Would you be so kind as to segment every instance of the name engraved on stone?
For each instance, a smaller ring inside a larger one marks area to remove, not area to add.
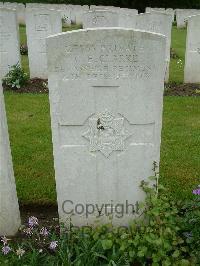
[[[123,151],[125,148],[125,140],[131,135],[125,127],[124,124],[124,118],[122,117],[117,117],[109,112],[110,111],[105,110],[105,111],[101,113],[90,118],[89,119],[88,124],[89,122],[89,128],[83,135],[88,141],[89,139],[89,148],[90,152],[100,151],[105,157],[109,157],[110,154],[114,151]]]
[[[49,31],[49,26],[50,24],[49,19],[49,15],[47,14],[42,14],[38,15],[35,15],[35,22],[36,20],[35,29],[37,31]]]
[[[112,78],[116,79],[121,78],[134,78],[136,79],[141,78],[148,79],[151,75],[153,69],[153,65],[149,66],[145,64],[141,61],[140,57],[143,58],[144,49],[143,45],[132,45],[122,46],[117,44],[91,45],[81,45],[77,44],[71,45],[66,45],[64,51],[68,56],[65,61],[66,66],[68,74],[64,77],[75,80],[83,78],[92,79],[96,79],[100,78],[107,79]],[[73,58],[73,64],[68,64],[66,61],[71,60],[69,59]],[[56,66],[56,61],[54,69],[55,73],[60,70]]]

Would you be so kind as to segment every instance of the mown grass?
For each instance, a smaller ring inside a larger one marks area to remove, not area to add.
[[[21,203],[55,204],[56,200],[51,137],[48,95],[42,94],[18,94],[11,92],[6,92],[5,96],[8,120],[13,157],[15,174],[17,182],[17,189],[19,198]],[[161,180],[167,185],[177,198],[186,198],[192,195],[191,191],[200,181],[200,156],[199,152],[200,142],[200,98],[190,97],[164,97],[164,104],[163,129],[161,152],[161,164],[160,171],[162,178]]]
[[[173,25],[172,32],[171,46],[174,51],[178,57],[178,58],[175,59],[171,58],[170,65],[170,76],[169,81],[171,82],[182,83],[184,79],[184,73],[185,55],[186,35],[187,32],[186,29],[177,29],[177,27]]]
[[[17,189],[20,202],[26,204],[56,204],[56,198],[54,174],[51,137],[49,107],[48,96],[44,94],[19,94],[12,92],[6,92],[5,96],[9,128],[15,173],[17,184]],[[161,164],[160,168],[161,180],[177,198],[184,198],[192,196],[191,190],[200,182],[200,155],[199,151],[200,143],[200,98],[190,97],[164,97],[164,104],[163,125],[161,154]],[[181,59],[183,63],[184,61],[186,29],[178,30],[173,26],[172,35],[172,46],[179,57],[179,59],[172,59],[170,66],[170,81],[177,82],[182,82],[183,78],[183,65],[176,63]],[[21,43],[26,43],[25,27],[21,25],[20,29]],[[28,71],[28,65],[27,56],[23,56],[22,61],[23,67]],[[74,25],[74,29],[81,27]],[[69,30],[68,27],[63,30]]]

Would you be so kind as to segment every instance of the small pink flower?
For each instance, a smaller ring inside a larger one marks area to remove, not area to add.
[[[200,189],[195,189],[194,191],[193,189],[193,194],[198,195],[200,195]]]
[[[57,242],[59,241],[52,241],[49,246],[49,247],[51,250],[55,250],[58,245]]]
[[[40,231],[40,234],[45,237],[49,235],[49,232],[46,227],[42,227]]]
[[[27,228],[22,231],[28,236],[31,236],[33,234],[32,229],[33,228]]]
[[[7,245],[6,245],[2,247],[2,252],[5,256],[6,255],[11,251],[11,248]]]
[[[26,251],[20,248],[17,250],[16,249],[16,253],[19,258],[21,258],[24,254],[25,252]]]
[[[2,238],[1,236],[1,242],[4,244],[2,245],[7,245],[9,239],[7,239],[4,235]]]
[[[31,216],[30,218],[29,216],[28,223],[30,227],[33,227],[38,225],[38,218],[37,218],[33,216]]]

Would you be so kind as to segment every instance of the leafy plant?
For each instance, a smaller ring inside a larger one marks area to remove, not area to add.
[[[62,228],[62,234],[59,233],[61,229],[57,226],[48,228],[41,227],[36,217],[30,217],[28,221],[28,225],[22,228],[20,233],[22,241],[13,242],[12,247],[6,238],[1,238],[2,246],[2,255],[0,255],[0,263],[4,266],[6,261],[8,265],[73,265],[89,265],[93,266],[100,265],[152,265],[156,266],[162,265],[166,266],[171,265],[183,266],[192,265],[197,265],[198,261],[193,258],[199,254],[195,246],[195,242],[199,238],[189,243],[182,232],[191,232],[192,223],[188,229],[187,217],[184,224],[176,203],[166,196],[167,192],[165,188],[159,185],[154,188],[147,183],[142,182],[141,186],[147,195],[145,202],[139,204],[141,216],[134,220],[129,227],[114,227],[112,224],[102,225],[94,227],[80,227]],[[194,233],[199,232],[199,219],[195,226]],[[195,213],[189,213],[193,209],[187,208],[188,212],[188,219]],[[152,178],[154,183],[157,178],[157,174]]]
[[[6,86],[11,87],[13,89],[18,89],[25,85],[27,83],[28,77],[27,73],[24,72],[24,71],[18,63],[18,64],[11,66],[10,69],[9,73],[7,74],[3,80]]]
[[[193,200],[187,201],[185,203],[181,209],[180,214],[182,216],[181,225],[182,234],[189,247],[191,256],[192,256],[194,260],[198,260],[198,258],[200,263],[200,197],[199,195],[195,195]]]

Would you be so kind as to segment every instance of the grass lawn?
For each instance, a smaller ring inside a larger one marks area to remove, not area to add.
[[[6,92],[5,96],[7,113],[9,129],[18,194],[20,202],[26,204],[30,203],[39,204],[56,204],[56,198],[52,150],[49,108],[48,95],[42,94],[17,94],[13,92]],[[171,97],[169,96],[164,98],[164,108],[160,172],[162,182],[168,186],[176,198],[184,198],[192,196],[191,190],[198,184],[200,184],[200,155],[199,151],[200,143],[200,98],[190,97]],[[184,61],[184,57],[186,30],[182,29],[178,30],[173,26],[172,35],[172,46],[175,52],[180,58],[171,60],[170,69],[170,81],[178,82],[182,82],[183,78],[183,65],[177,64],[178,60]],[[26,43],[25,31],[25,27],[21,26],[20,29],[21,43]],[[27,56],[23,56],[22,61],[23,67],[28,71],[28,63]],[[69,30],[68,27],[63,30]]]
[[[186,35],[186,29],[177,29],[177,27],[173,25],[172,32],[171,46],[179,58],[170,60],[170,76],[169,80],[170,82],[183,83],[184,77],[184,69],[185,55]]]

